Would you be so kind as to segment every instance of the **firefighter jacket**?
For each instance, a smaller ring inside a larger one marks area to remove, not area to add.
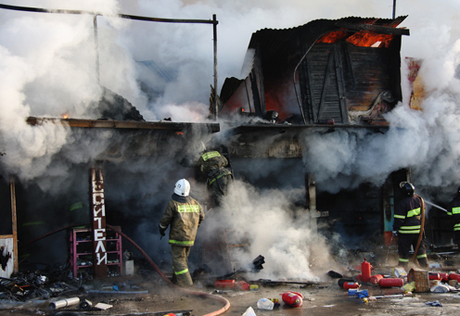
[[[454,225],[453,230],[456,232],[460,232],[460,194],[459,194],[449,203],[447,209],[448,213],[447,214],[452,216],[453,217]]]
[[[221,177],[229,175],[232,176],[231,170],[227,167],[229,163],[226,157],[222,155],[217,151],[211,151],[207,152],[200,156],[198,163],[201,172],[207,179],[208,186],[210,185]]]
[[[414,194],[414,195],[410,197],[406,197],[397,204],[395,208],[394,217],[393,231],[398,231],[398,234],[420,234],[421,228],[421,216],[422,210],[425,206],[422,199],[419,195]]]
[[[170,225],[169,243],[178,246],[190,247],[194,245],[198,227],[204,219],[205,215],[201,206],[198,201],[189,196],[185,197],[182,197],[176,194],[173,194],[171,199],[166,208],[159,223],[160,230],[165,230]]]

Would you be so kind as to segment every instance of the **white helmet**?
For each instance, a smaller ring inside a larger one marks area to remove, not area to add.
[[[189,196],[190,188],[190,183],[185,179],[181,179],[177,181],[174,187],[174,193],[180,196]]]

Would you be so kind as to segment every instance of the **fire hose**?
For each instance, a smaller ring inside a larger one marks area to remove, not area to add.
[[[422,197],[420,197],[421,201],[421,206],[422,210],[421,211],[421,227],[420,232],[417,243],[416,247],[414,250],[414,254],[412,260],[417,263],[416,259],[419,248],[423,237],[425,220],[425,203]],[[422,267],[425,268],[427,267]]]
[[[172,282],[167,277],[141,247],[139,246],[125,234],[116,228],[108,224],[105,224],[108,228],[120,235],[132,244],[145,258],[168,284],[183,292],[195,295],[209,298],[218,300],[224,303],[224,307],[218,310],[212,312],[203,316],[215,316],[220,315],[224,313],[229,310],[230,306],[230,302],[223,297],[205,293],[203,292],[189,290],[178,286]],[[28,245],[45,237],[58,232],[69,228],[79,226],[88,225],[90,224],[79,224],[75,225],[69,225],[53,231],[44,234],[22,245],[22,247],[28,246]]]

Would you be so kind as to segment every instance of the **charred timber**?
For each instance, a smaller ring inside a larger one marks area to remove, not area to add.
[[[278,124],[250,124],[246,125],[242,125],[238,126],[233,129],[233,134],[243,134],[251,132],[263,132],[269,134],[275,133],[279,134],[288,133],[288,134],[301,132],[307,130],[316,130],[321,131],[325,130],[332,131],[338,129],[344,129],[348,130],[357,129],[367,129],[369,130],[383,133],[389,129],[389,125],[352,125],[316,124],[303,125],[303,124],[290,125]]]
[[[357,24],[345,22],[339,22],[336,26],[342,27],[349,30],[360,31],[367,31],[375,33],[383,34],[396,35],[410,35],[410,33],[409,29],[390,27],[391,26],[386,26],[366,24]]]
[[[188,123],[164,121],[156,122],[123,121],[109,120],[70,119],[58,118],[48,118],[28,117],[26,121],[29,125],[35,126],[50,122],[50,123],[59,124],[75,128],[107,128],[112,129],[153,130],[161,130],[182,131],[197,128],[204,130],[210,133],[215,133],[220,131],[220,127],[219,123]]]

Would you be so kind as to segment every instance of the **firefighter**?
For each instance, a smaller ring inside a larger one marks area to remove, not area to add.
[[[198,160],[198,166],[200,175],[199,179],[206,182],[211,194],[210,208],[221,205],[222,197],[228,194],[229,186],[233,179],[233,174],[229,165],[228,159],[218,151],[204,151]]]
[[[457,190],[456,196],[454,198],[448,205],[447,207],[448,215],[452,216],[453,222],[454,240],[453,240],[456,245],[460,248],[460,186]]]
[[[405,269],[407,269],[409,261],[409,252],[412,245],[416,250],[422,226],[421,216],[424,216],[425,204],[422,197],[415,194],[415,188],[411,182],[401,182],[400,185],[402,192],[405,197],[396,205],[394,214],[393,235],[398,237],[398,242],[399,264]],[[425,242],[422,237],[417,253],[416,257],[421,267],[425,268],[428,265],[425,244]]]
[[[205,215],[199,202],[194,199],[189,195],[190,191],[190,183],[185,179],[181,179],[176,182],[173,195],[166,208],[159,223],[159,230],[161,235],[160,239],[164,236],[166,230],[170,225],[169,242],[171,246],[173,270],[173,281],[178,285],[182,287],[190,287],[193,283],[191,276],[188,269],[188,259],[191,247],[194,245],[198,227],[204,219]]]

